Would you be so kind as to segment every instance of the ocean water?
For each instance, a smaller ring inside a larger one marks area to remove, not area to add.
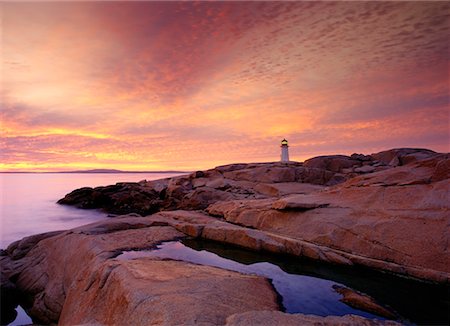
[[[144,179],[153,180],[172,177],[181,174],[169,173],[0,173],[0,248],[4,249],[11,243],[29,235],[51,231],[69,229],[105,218],[108,215],[98,210],[84,210],[57,204],[57,200],[63,197],[72,190],[87,186],[91,187],[111,185],[120,182],[137,182]]]

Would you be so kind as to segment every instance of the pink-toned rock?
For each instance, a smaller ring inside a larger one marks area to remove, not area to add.
[[[109,192],[119,188],[120,194],[110,193],[108,198],[116,198],[125,203],[140,196],[128,196],[127,191],[140,191],[150,194],[145,200],[164,201],[166,209],[183,208],[190,211],[161,212],[145,218],[133,216],[119,217],[70,230],[30,237],[11,245],[0,259],[2,266],[2,279],[13,280],[18,289],[30,297],[28,312],[40,323],[56,323],[62,312],[61,324],[86,323],[115,324],[223,324],[229,315],[239,313],[227,319],[228,324],[262,324],[316,323],[344,325],[377,323],[353,316],[327,318],[266,312],[243,313],[248,310],[277,309],[272,289],[265,279],[184,263],[141,259],[134,261],[119,261],[114,258],[123,250],[150,248],[162,241],[175,239],[187,235],[214,240],[254,250],[303,256],[336,264],[359,265],[412,277],[444,283],[450,282],[449,225],[449,159],[447,154],[439,154],[429,151],[402,149],[379,154],[378,159],[356,156],[315,161],[326,167],[309,167],[296,163],[240,164],[197,172],[161,183],[159,190],[148,182],[105,187]],[[375,169],[375,172],[357,176],[344,169]],[[77,193],[83,201],[87,192],[95,195],[93,188]],[[400,163],[396,168],[385,165],[394,159]],[[144,207],[149,202],[139,203],[131,207]],[[346,296],[354,304],[354,294]],[[206,207],[206,212],[191,210]]]
[[[207,184],[208,180],[209,179],[205,178],[201,177],[203,178],[197,178],[192,180],[192,186],[195,190],[195,188],[203,187]]]
[[[324,202],[319,196],[311,195],[292,195],[278,200],[273,203],[272,206],[273,209],[282,210],[305,210],[329,206],[329,203]]]
[[[219,201],[229,200],[234,199],[234,196],[230,193],[223,191],[211,188],[205,186],[205,187],[198,188],[184,196],[179,205],[180,209],[193,209],[195,210],[200,209],[204,209],[212,203]]]
[[[210,214],[224,217],[227,221],[300,240],[337,250],[346,254],[338,254],[354,263],[420,278],[443,282],[450,280],[450,254],[448,250],[449,220],[449,179],[433,182],[432,176],[438,171],[443,171],[442,167],[448,159],[447,155],[433,155],[432,158],[411,163],[407,165],[354,178],[340,185],[308,195],[298,195],[281,199],[277,202],[268,200],[244,200],[213,204],[207,208]],[[290,201],[295,206],[314,209],[299,211],[285,209]],[[307,255],[311,257],[324,260],[329,258],[323,253],[312,252]],[[320,207],[321,204],[331,204],[327,207]],[[291,197],[299,197],[294,202]]]
[[[35,320],[45,324],[57,322],[65,301],[66,295],[71,287],[75,286],[78,276],[89,271],[95,271],[98,265],[115,256],[123,250],[145,248],[149,248],[162,241],[167,241],[184,235],[170,226],[156,226],[159,222],[154,220],[146,222],[144,218],[126,217],[107,220],[60,233],[40,240],[21,258],[15,262],[20,263],[14,271],[16,279],[15,283],[18,289],[29,296],[30,302],[27,311]],[[108,221],[114,224],[109,226]],[[20,242],[17,247],[21,247]]]
[[[168,224],[183,232],[187,229],[195,229],[195,236],[234,245],[238,245],[244,248],[259,251],[266,251],[276,253],[285,253],[297,256],[302,256],[337,264],[350,265],[363,265],[374,269],[383,270],[398,274],[408,275],[416,278],[436,281],[444,283],[450,280],[449,273],[437,271],[429,268],[408,266],[380,259],[372,258],[334,248],[326,236],[319,238],[326,244],[318,244],[311,241],[296,238],[281,234],[277,231],[261,231],[261,229],[272,228],[281,230],[285,224],[286,218],[284,213],[278,212],[277,224],[265,212],[252,219],[252,211],[243,221],[238,214],[234,218],[259,229],[251,229],[222,221],[198,212],[186,211],[174,211],[156,214],[152,217],[160,221],[162,217]],[[234,201],[235,205],[239,206],[239,201]],[[230,204],[228,201],[223,204]]]
[[[245,163],[240,163],[242,164],[236,163],[238,164],[232,164],[220,166],[219,166],[214,169],[218,171],[221,173],[230,172],[238,170],[246,169],[249,165]]]
[[[335,173],[325,169],[319,168],[300,167],[296,169],[296,182],[308,183],[316,185],[327,185],[334,177]],[[332,181],[333,186],[337,182]]]
[[[254,309],[269,310],[277,310],[278,306],[275,294],[269,282],[261,277],[241,274],[212,267],[191,264],[175,261],[164,261],[145,259],[137,259],[129,261],[112,260],[101,265],[88,277],[88,273],[79,278],[76,284],[68,292],[59,323],[61,325],[89,324],[122,325],[223,325],[229,315]]]
[[[273,197],[277,197],[286,195],[291,194],[305,194],[313,192],[320,190],[324,188],[323,186],[306,183],[294,182],[290,182],[288,183],[272,183],[274,184],[260,183],[254,187],[255,191],[256,191],[265,195]]]
[[[229,179],[236,180],[241,180],[262,183],[292,182],[296,181],[296,171],[288,165],[284,167],[274,166],[276,167],[264,166],[258,167],[232,171],[224,173],[224,176]]]
[[[157,214],[146,218],[125,216],[101,221],[67,231],[25,239],[10,248],[12,253],[21,248],[27,252],[16,255],[17,261],[11,261],[9,256],[2,257],[2,264],[7,257],[6,267],[7,277],[14,273],[18,289],[29,296],[31,300],[27,312],[37,321],[43,323],[58,323],[62,325],[87,324],[109,324],[196,325],[223,325],[229,315],[255,309],[278,310],[277,296],[269,282],[261,277],[246,275],[211,267],[195,265],[183,262],[153,260],[144,258],[135,260],[119,260],[114,258],[123,250],[147,249],[162,241],[172,240],[184,236],[173,228],[198,236],[202,234],[207,238],[223,235],[231,243],[244,246],[250,243],[256,249],[263,237],[267,246],[276,244],[262,232],[232,225],[199,212],[187,211],[177,211]]]
[[[223,217],[228,222],[261,230],[267,233],[311,244],[298,254],[324,260],[350,262],[434,280],[446,280],[449,272],[445,263],[448,259],[447,241],[448,223],[449,160],[447,154],[438,154],[432,151],[417,149],[394,149],[369,156],[358,154],[350,156],[333,156],[313,158],[303,164],[292,162],[286,164],[278,162],[266,163],[234,164],[171,179],[166,190],[161,192],[160,197],[164,197],[165,209],[204,209],[213,216]],[[202,236],[205,227],[192,222],[178,222],[175,227],[189,235]],[[393,159],[400,166],[394,167],[387,166]],[[278,245],[267,244],[275,250],[279,250]],[[329,188],[317,187],[313,185],[325,185]],[[324,247],[335,251],[327,253]],[[357,172],[364,174],[357,176]]]
[[[396,148],[398,149],[393,149],[376,153],[370,155],[373,159],[381,162],[385,164],[396,166],[399,165],[404,165],[413,161],[416,161],[424,159],[429,158],[437,154],[436,152],[427,149],[405,148]]]
[[[311,315],[299,314],[289,314],[276,311],[252,311],[233,315],[227,318],[226,322],[226,326],[258,326],[262,325],[267,326],[277,326],[281,325],[286,326],[355,326],[399,326],[402,324],[392,321],[387,321],[372,319],[367,319],[359,316],[351,315],[341,316],[343,317],[333,316],[323,317]]]
[[[218,177],[213,179],[208,179],[208,180],[205,185],[208,187],[216,189],[225,189],[229,187],[230,185],[230,181],[222,177]]]
[[[447,179],[450,179],[450,160],[447,155],[447,157],[446,158],[440,161],[435,165],[433,173],[431,177],[431,182],[436,182]]]
[[[310,168],[315,168],[328,170],[334,172],[340,172],[344,169],[349,168],[356,166],[361,166],[361,162],[358,160],[347,156],[341,155],[332,155],[328,156],[321,156],[306,160],[304,163],[304,166]]]

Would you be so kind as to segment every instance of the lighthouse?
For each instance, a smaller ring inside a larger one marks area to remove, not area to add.
[[[289,162],[288,143],[289,142],[285,139],[284,138],[281,142],[281,162]]]

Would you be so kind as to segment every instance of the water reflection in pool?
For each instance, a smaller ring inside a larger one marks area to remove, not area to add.
[[[286,311],[292,313],[299,313],[312,314],[324,316],[331,315],[357,314],[363,316],[371,318],[378,317],[369,313],[354,309],[339,301],[341,296],[333,290],[332,286],[340,283],[305,275],[291,274],[284,271],[278,266],[269,262],[257,262],[248,264],[224,258],[215,253],[204,250],[199,251],[189,247],[182,243],[173,241],[164,243],[158,246],[158,250],[148,251],[144,252],[140,251],[129,251],[120,256],[121,259],[131,259],[141,257],[153,257],[174,259],[236,271],[247,274],[253,274],[263,276],[272,280],[273,285],[282,298],[282,303]]]
[[[222,244],[216,242],[188,239],[181,242],[167,242],[158,246],[158,250],[148,251],[131,251],[123,253],[119,258],[124,259],[130,259],[142,257],[154,257],[180,260],[232,270],[244,273],[264,276],[272,280],[274,286],[282,298],[282,303],[287,312],[321,315],[320,316],[354,314],[370,318],[381,318],[370,313],[352,308],[339,301],[342,297],[333,290],[332,286],[336,284],[345,286],[366,294],[372,297],[385,306],[390,307],[402,316],[402,322],[407,324],[411,322],[419,324],[447,325],[450,305],[448,295],[449,287],[408,280],[387,274],[375,272],[361,268],[353,268],[319,263],[314,261],[281,255],[261,254]]]

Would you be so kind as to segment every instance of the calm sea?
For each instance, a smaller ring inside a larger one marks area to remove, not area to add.
[[[68,229],[95,221],[106,217],[106,214],[96,210],[83,210],[56,204],[57,200],[72,190],[87,186],[91,187],[108,185],[120,182],[137,182],[144,179],[153,180],[171,177],[181,174],[167,173],[0,173],[0,248],[6,248],[10,243],[29,235],[51,231]]]

